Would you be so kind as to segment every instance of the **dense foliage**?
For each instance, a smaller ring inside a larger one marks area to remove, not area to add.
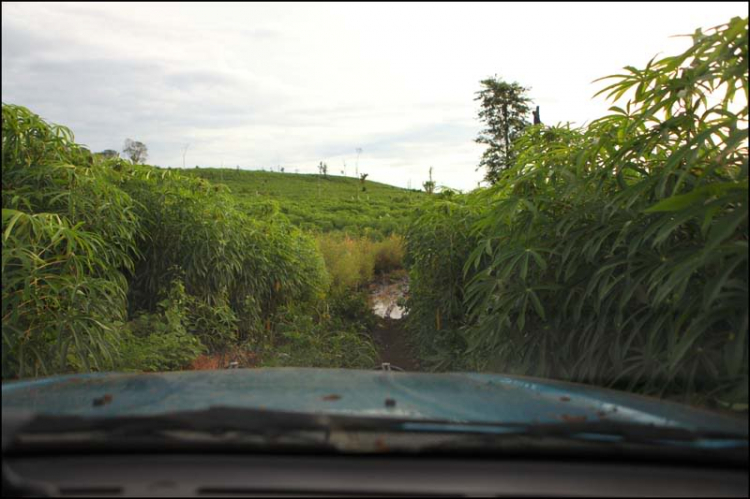
[[[729,24],[693,36],[693,46],[681,55],[650,61],[644,69],[629,67],[601,92],[614,99],[626,98],[625,104],[584,128],[533,126],[515,142],[516,160],[493,187],[467,195],[439,198],[422,209],[407,235],[407,260],[412,264],[409,324],[434,368],[464,368],[520,373],[588,382],[650,394],[747,407],[748,387],[748,105],[748,56],[747,19],[734,18]]]
[[[71,132],[64,127],[49,124],[23,107],[4,104],[2,118],[2,289],[3,377],[26,376],[84,370],[126,369],[162,370],[183,367],[202,352],[241,347],[262,351],[277,330],[303,318],[315,317],[316,331],[335,334],[318,334],[319,341],[306,354],[314,358],[347,347],[356,365],[370,367],[373,363],[372,348],[355,323],[335,323],[330,314],[316,314],[328,290],[329,276],[315,240],[272,211],[261,215],[238,204],[224,187],[174,172],[95,155],[75,143]],[[299,327],[302,336],[309,330]]]

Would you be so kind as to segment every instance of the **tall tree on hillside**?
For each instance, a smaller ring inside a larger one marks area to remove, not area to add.
[[[488,145],[483,155],[478,168],[486,168],[485,180],[494,184],[500,176],[501,172],[512,164],[514,158],[511,146],[514,140],[519,137],[524,129],[530,125],[528,118],[531,100],[527,95],[529,89],[517,83],[507,83],[496,76],[481,81],[482,89],[478,92],[475,100],[480,102],[481,108],[478,115],[480,119],[486,126],[480,133],[475,142]]]
[[[147,146],[139,141],[134,141],[128,137],[125,142],[124,146],[123,151],[130,160],[135,164],[139,163],[143,163],[147,159],[148,153]]]

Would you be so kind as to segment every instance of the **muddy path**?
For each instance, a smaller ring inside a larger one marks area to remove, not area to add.
[[[379,353],[379,358],[378,362],[381,364],[386,362],[401,369],[412,372],[421,370],[419,363],[410,346],[407,340],[407,334],[403,328],[403,320],[378,318],[378,323],[371,333]]]
[[[404,328],[404,310],[402,306],[403,299],[408,292],[408,278],[404,276],[385,276],[370,285],[370,303],[373,311],[377,317],[377,323],[371,334],[378,350],[380,364],[387,362],[406,371],[420,371],[419,363],[408,340],[408,334]]]

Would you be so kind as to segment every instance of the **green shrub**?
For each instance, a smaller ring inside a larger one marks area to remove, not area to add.
[[[187,303],[186,318],[186,327],[188,332],[200,340],[207,348],[211,352],[225,351],[230,347],[237,344],[238,338],[239,321],[236,314],[229,304],[228,298],[210,305],[204,301],[190,296],[185,298]],[[255,329],[254,324],[250,329]]]
[[[363,333],[372,330],[376,325],[376,320],[369,303],[367,291],[341,290],[328,296],[327,303],[329,307],[329,316],[336,327],[340,329],[352,327]]]
[[[168,297],[158,303],[158,313],[140,313],[128,323],[122,332],[120,345],[121,357],[119,368],[124,370],[165,371],[185,368],[203,352],[204,348],[198,337],[189,333],[186,327],[191,322],[187,315],[190,305],[190,299],[185,293],[184,287],[180,281],[174,281]]]
[[[312,314],[291,309],[285,309],[276,325],[276,341],[273,348],[264,357],[262,365],[270,367],[282,366],[373,369],[377,359],[377,351],[370,336],[357,326],[342,320],[337,320],[326,314],[316,317]],[[368,314],[372,315],[368,308]]]

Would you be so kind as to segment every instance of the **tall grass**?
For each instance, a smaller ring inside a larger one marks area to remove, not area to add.
[[[326,233],[317,236],[318,246],[323,255],[328,272],[331,278],[331,287],[335,292],[356,289],[370,282],[376,274],[386,273],[403,268],[404,249],[403,237],[393,234],[379,241],[374,240],[366,236],[355,237],[340,233]]]
[[[475,194],[459,195],[449,190],[434,196],[417,211],[405,237],[405,264],[409,271],[410,278],[406,322],[407,329],[414,335],[414,343],[425,366],[438,370],[463,368],[466,364],[466,341],[460,330],[467,320],[467,312],[464,305],[465,281],[462,269],[468,255],[478,242],[471,231],[483,207],[475,200]]]
[[[408,259],[413,262],[410,310],[414,330],[437,350],[436,367],[453,367],[453,357],[440,348],[446,322],[466,346],[462,355],[473,369],[531,374],[593,383],[656,395],[746,407],[748,391],[747,137],[748,103],[747,19],[734,18],[730,23],[693,36],[694,45],[681,55],[651,61],[643,68],[628,67],[602,91],[613,99],[628,99],[586,128],[532,126],[515,144],[518,160],[493,187],[459,199],[451,213],[443,200],[428,206],[407,235]],[[447,222],[457,229],[456,239],[470,246],[450,253],[438,227]],[[429,290],[439,279],[455,284],[454,293],[442,294]],[[446,321],[426,319],[436,311],[455,310]],[[425,222],[431,224],[436,235],[426,234]]]
[[[327,272],[313,239],[278,216],[256,217],[242,209],[223,187],[177,173],[115,159],[102,161],[74,142],[72,133],[66,128],[48,123],[21,106],[2,105],[2,229],[3,233],[2,284],[3,377],[26,376],[81,370],[107,370],[135,362],[138,355],[126,354],[156,349],[162,357],[138,365],[176,368],[175,358],[188,362],[205,347],[216,351],[237,342],[257,340],[269,329],[278,309],[293,303],[299,307],[315,307],[326,291]],[[185,331],[200,341],[183,341]],[[183,296],[174,296],[175,285],[183,289]],[[149,330],[162,331],[159,335],[145,333]],[[174,357],[176,345],[182,353]]]
[[[139,227],[132,199],[108,181],[109,172],[94,163],[88,151],[72,142],[72,133],[65,127],[50,125],[23,107],[4,105],[2,111],[2,323],[3,345],[2,361],[3,377],[15,375],[25,376],[56,372],[67,369],[69,354],[87,369],[112,367],[115,363],[117,337],[116,326],[126,319],[126,274],[132,270],[138,253],[134,240]]]
[[[396,234],[392,234],[387,237],[374,243],[374,272],[377,274],[386,274],[403,268],[403,262],[405,255],[404,241],[403,236]]]

